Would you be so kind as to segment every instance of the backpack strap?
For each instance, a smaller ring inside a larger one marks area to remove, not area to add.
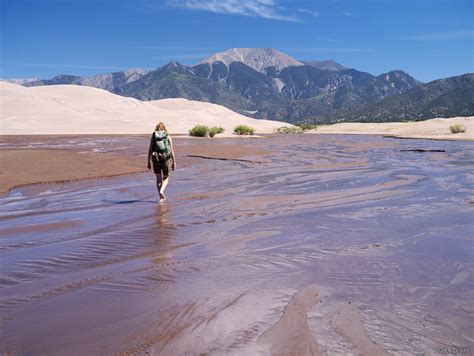
[[[158,137],[158,131],[156,131],[153,133],[155,141],[161,141],[168,138],[168,133],[167,135],[166,131],[163,137]]]

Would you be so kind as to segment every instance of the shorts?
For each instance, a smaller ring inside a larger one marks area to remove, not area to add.
[[[162,174],[163,178],[164,179],[168,178],[169,174],[169,172],[171,169],[172,161],[171,157],[166,160],[162,159],[157,159],[155,155],[152,155],[152,160],[154,173],[157,174]]]

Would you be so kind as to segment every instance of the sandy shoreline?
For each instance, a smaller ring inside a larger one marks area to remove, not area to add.
[[[454,118],[436,118],[424,121],[414,122],[373,123],[342,123],[331,125],[325,125],[319,126],[315,133],[322,134],[348,134],[371,135],[382,135],[395,138],[412,139],[450,140],[463,140],[470,141],[474,140],[474,117],[456,117]],[[454,134],[450,132],[450,125],[462,125],[467,132]]]
[[[146,153],[148,145],[148,136],[135,134],[129,135],[68,135],[0,135],[3,147],[0,151],[0,161],[3,167],[0,176],[0,194],[5,194],[14,188],[36,183],[55,183],[76,180],[109,177],[147,171],[146,164]],[[345,123],[323,126],[309,133],[319,135],[333,134],[344,135],[381,135],[394,138],[405,139],[460,140],[469,141],[474,140],[474,118],[435,119],[421,122],[405,123]],[[238,160],[244,157],[269,153],[268,149],[256,152],[240,145],[239,141],[247,138],[235,136],[231,138],[232,143],[220,141],[219,137],[213,138],[198,138],[175,134],[175,145],[178,164],[186,165],[198,162],[200,158]],[[111,145],[110,152],[96,152],[79,147],[55,148],[57,142],[66,141],[79,141],[86,138],[92,140],[120,140],[124,138],[142,141],[142,145],[128,152],[124,149],[114,153],[115,143]],[[465,133],[453,134],[449,132],[449,125],[461,124],[468,129]],[[46,149],[26,147],[25,142],[35,141],[46,143]],[[47,146],[50,142],[53,148]]]

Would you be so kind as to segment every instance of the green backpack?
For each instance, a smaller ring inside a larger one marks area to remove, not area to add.
[[[159,131],[155,131],[153,135],[154,135],[154,145],[153,149],[154,151],[162,154],[167,158],[170,154],[171,148],[170,150],[170,145],[168,137],[168,133],[165,131],[161,130]]]

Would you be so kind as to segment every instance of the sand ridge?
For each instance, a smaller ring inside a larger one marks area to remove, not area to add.
[[[159,121],[163,121],[171,134],[188,134],[189,129],[198,124],[223,127],[226,131],[218,136],[232,136],[234,127],[238,125],[247,125],[253,127],[256,133],[271,133],[276,128],[287,124],[278,121],[260,120],[254,119],[244,116],[222,106],[209,103],[192,101],[180,98],[176,99],[167,99],[144,102],[133,98],[119,96],[101,89],[74,85],[43,86],[26,88],[19,85],[0,81],[1,110],[0,115],[0,133],[6,135],[37,134],[143,134],[151,132]]]
[[[396,138],[419,138],[445,140],[474,140],[474,117],[455,117],[453,118],[434,118],[426,121],[410,122],[374,123],[340,123],[332,125],[325,125],[318,127],[316,133],[333,134],[353,134],[376,135],[384,135]],[[463,133],[454,134],[450,132],[450,125],[461,125],[467,130]]]
[[[311,308],[319,302],[318,289],[316,285],[310,285],[297,292],[286,307],[281,319],[261,335],[258,340],[259,344],[267,347],[272,355],[293,355],[297,356],[310,355],[323,355],[316,342],[313,338],[310,331],[308,323],[308,313]]]

